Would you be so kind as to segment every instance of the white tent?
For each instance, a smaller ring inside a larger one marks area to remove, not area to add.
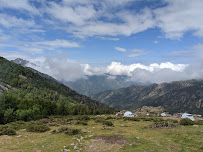
[[[167,115],[165,113],[161,113],[161,116],[164,117]]]
[[[193,114],[183,113],[181,118],[189,118],[190,120],[195,121],[194,117],[191,115]]]
[[[124,117],[133,117],[135,116],[131,113],[133,112],[127,111],[124,113]]]

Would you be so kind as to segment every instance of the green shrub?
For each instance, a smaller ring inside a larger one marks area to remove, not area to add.
[[[70,128],[64,133],[70,135],[75,135],[80,133],[81,132],[80,129],[74,129]]]
[[[174,124],[170,122],[165,121],[163,122],[156,122],[149,126],[150,127],[144,127],[147,128],[172,128],[177,126],[175,125]]]
[[[105,120],[102,118],[98,118],[93,121],[96,123],[104,123]]]
[[[63,133],[69,130],[69,128],[67,127],[62,127],[57,130],[54,130],[50,133],[54,134]]]
[[[79,120],[81,120],[85,121],[90,120],[90,117],[86,115],[83,115],[79,117]]]
[[[112,122],[110,121],[105,121],[104,120],[103,125],[110,126],[114,126]]]
[[[197,125],[203,125],[203,120],[197,120],[199,121],[195,121],[194,124]]]
[[[16,131],[13,129],[7,126],[0,126],[0,135],[16,135]]]
[[[110,116],[105,119],[107,120],[111,119],[115,119],[115,118]]]
[[[51,129],[45,124],[38,122],[33,122],[35,123],[32,122],[31,124],[30,122],[26,128],[27,131],[30,132],[45,132]]]
[[[78,124],[87,125],[89,124],[85,121],[77,121],[73,124],[77,124],[76,125]]]
[[[134,121],[140,121],[140,118],[128,117],[125,117],[123,118],[125,122],[127,120]]]
[[[194,125],[194,122],[188,118],[184,118],[180,120],[180,125],[184,125],[185,126],[190,125]]]
[[[17,122],[12,122],[6,125],[15,130],[23,129],[26,128],[26,123],[23,121],[15,121]]]

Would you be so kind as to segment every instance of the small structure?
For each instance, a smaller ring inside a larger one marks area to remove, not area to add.
[[[128,111],[126,111],[123,116],[124,117],[134,117],[134,113],[133,115],[132,112]]]
[[[193,121],[195,121],[195,120],[192,114],[184,113],[183,113],[181,117],[182,118],[187,118]]]
[[[166,113],[161,113],[162,118],[163,117],[166,117]]]

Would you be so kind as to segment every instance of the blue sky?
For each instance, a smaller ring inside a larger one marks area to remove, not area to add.
[[[29,60],[38,64],[43,64],[49,67],[49,69],[54,68],[47,64],[50,60],[57,61],[59,67],[64,64],[60,63],[61,57],[67,61],[67,66],[62,69],[70,73],[69,62],[82,65],[80,68],[84,69],[84,65],[89,65],[92,69],[88,72],[99,73],[106,72],[108,68],[114,62],[127,67],[126,73],[121,70],[120,74],[132,73],[136,68],[129,69],[132,64],[141,64],[148,67],[154,63],[158,64],[161,70],[161,64],[168,63],[166,67],[174,71],[173,66],[180,64],[184,67],[187,65],[192,65],[197,61],[202,64],[203,38],[203,20],[201,19],[203,15],[203,0],[107,0],[14,0],[0,0],[0,55],[10,59],[21,57]],[[179,73],[182,69],[183,68],[179,68]],[[120,67],[116,67],[118,71]],[[98,67],[102,68],[95,70]]]

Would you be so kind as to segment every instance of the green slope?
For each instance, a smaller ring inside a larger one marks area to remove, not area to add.
[[[109,107],[102,104],[83,95],[81,95],[47,75],[38,72],[38,71],[28,68],[22,66],[7,60],[0,56],[0,94],[4,93],[0,99],[0,111],[2,108],[4,113],[9,107],[15,111],[19,109],[19,105],[22,102],[26,103],[28,107],[27,109],[32,108],[30,109],[34,108],[29,106],[28,102],[33,104],[29,105],[33,106],[36,104],[40,106],[45,102],[48,102],[45,104],[54,104],[56,108],[64,107],[69,112],[64,112],[65,115],[69,113],[74,114],[81,114],[85,111],[91,113],[103,113],[113,111]],[[16,100],[18,106],[9,106],[7,102],[12,102],[11,99]],[[73,112],[71,108],[75,109]],[[26,108],[23,109],[26,110]],[[39,109],[42,110],[44,109]]]

